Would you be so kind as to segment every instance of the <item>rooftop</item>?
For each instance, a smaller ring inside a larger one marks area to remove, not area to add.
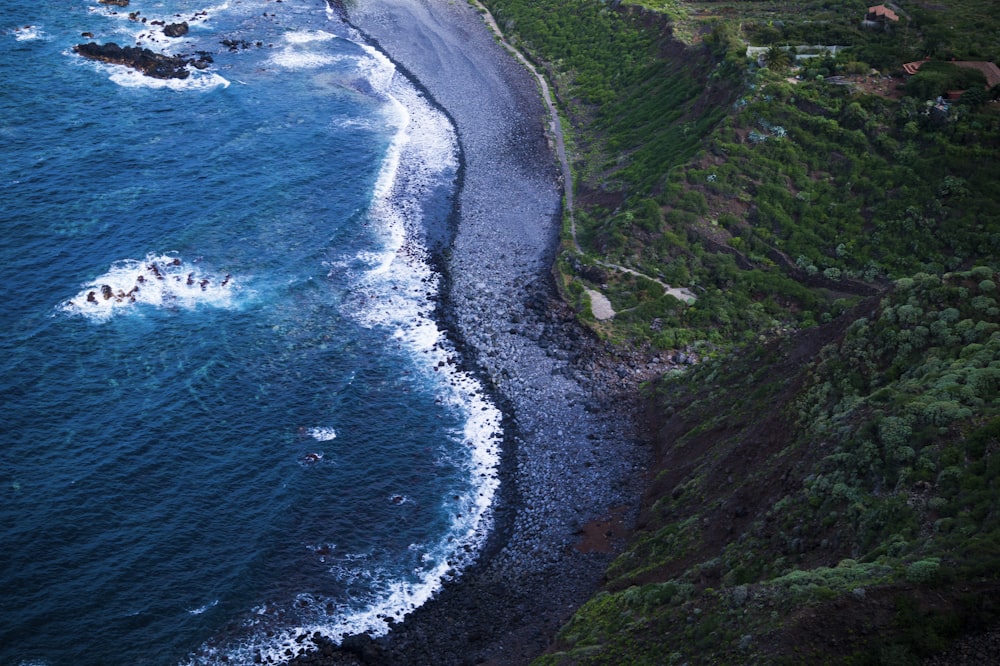
[[[883,18],[892,21],[898,21],[899,17],[895,12],[884,5],[876,5],[868,8],[868,15],[877,18]]]

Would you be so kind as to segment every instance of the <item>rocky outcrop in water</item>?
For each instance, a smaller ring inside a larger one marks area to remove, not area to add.
[[[183,22],[179,23],[170,24],[164,27],[163,31],[166,36],[174,38],[186,35],[189,31],[189,27],[187,22]]]
[[[74,46],[74,51],[85,58],[115,64],[124,65],[138,71],[147,76],[162,79],[186,79],[190,74],[188,64],[200,69],[207,67],[211,60],[204,54],[195,59],[179,56],[170,56],[139,47],[122,47],[113,42],[102,44],[91,42]]]

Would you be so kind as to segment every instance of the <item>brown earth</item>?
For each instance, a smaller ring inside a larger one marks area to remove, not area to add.
[[[655,458],[649,474],[654,480],[649,484],[639,522],[639,528],[682,518],[675,513],[653,513],[656,502],[663,497],[681,498],[686,491],[683,487],[695,477],[704,475],[697,506],[701,521],[698,546],[683,557],[670,562],[667,568],[647,572],[637,583],[660,581],[680,576],[693,564],[711,559],[786,494],[801,484],[802,471],[812,462],[807,451],[799,448],[787,453],[795,432],[795,423],[787,408],[806,380],[801,370],[826,345],[843,335],[846,323],[857,317],[845,317],[832,323],[797,335],[790,341],[775,341],[770,355],[760,361],[760,368],[766,368],[766,383],[779,388],[766,398],[768,409],[760,412],[744,409],[742,404],[721,404],[712,398],[713,387],[704,387],[688,396],[670,396],[672,405],[702,401],[706,411],[689,411],[664,419],[663,415],[672,411],[650,402],[648,417],[657,434]],[[850,554],[825,551],[814,565],[834,564]],[[718,426],[703,429],[694,438],[688,434],[704,423],[715,421]],[[872,309],[877,302],[869,299],[854,311],[861,312]],[[719,582],[708,569],[704,583],[710,586]],[[706,458],[705,451],[712,451],[711,460]]]
[[[583,553],[614,553],[620,551],[622,543],[632,534],[627,516],[628,507],[614,507],[608,516],[598,520],[591,521],[582,526],[580,533],[580,541],[575,545],[576,549]]]
[[[754,546],[762,560],[791,556],[777,535],[782,527],[768,522],[767,513],[778,500],[802,487],[803,479],[826,452],[822,446],[792,446],[797,424],[791,404],[808,380],[806,369],[823,347],[841,339],[851,321],[874,313],[879,299],[873,296],[834,322],[768,343],[756,353],[756,370],[747,371],[746,390],[719,391],[720,386],[702,385],[683,389],[657,404],[652,402],[647,413],[650,429],[656,433],[654,459],[636,535],[655,532],[663,526],[697,516],[697,535],[688,552],[658,568],[610,582],[607,589],[618,592],[634,585],[685,579],[700,589],[725,587],[721,567],[704,567],[731,544],[751,532],[763,517],[764,531],[755,533]],[[784,616],[779,630],[752,637],[759,663],[834,663],[854,659],[853,663],[914,663],[895,660],[901,641],[911,646],[912,653],[904,659],[921,658],[927,666],[1000,665],[1000,582],[942,581],[929,585],[898,584],[871,586],[820,604],[804,604]],[[805,535],[795,561],[797,568],[835,567],[841,560],[852,557],[848,543],[838,543],[833,527],[826,533]],[[766,587],[749,584],[749,595],[767,597]],[[778,607],[767,600],[751,613]],[[762,396],[752,394],[766,383],[772,391]],[[695,501],[685,502],[687,493],[697,493]],[[696,581],[690,575],[695,568],[701,572]]]

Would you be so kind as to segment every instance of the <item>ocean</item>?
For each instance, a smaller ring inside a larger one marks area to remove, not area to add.
[[[457,137],[447,118],[390,62],[318,0],[232,0],[211,6],[187,0],[134,0],[124,7],[83,0],[39,4],[0,0],[0,147],[0,275],[9,296],[0,313],[0,553],[0,665],[277,663],[310,644],[316,633],[334,640],[355,632],[383,633],[473,561],[490,528],[502,436],[501,416],[436,320],[442,280],[432,260],[445,244],[461,166]],[[72,46],[90,41],[142,46],[164,54],[209,56],[212,65],[183,79],[157,80],[120,66],[83,59]],[[163,27],[184,22],[188,34],[167,38]]]

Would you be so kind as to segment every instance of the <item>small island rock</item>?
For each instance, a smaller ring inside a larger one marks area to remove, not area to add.
[[[187,22],[181,22],[168,25],[164,27],[163,32],[166,36],[175,38],[186,35],[189,31],[189,27]]]
[[[194,60],[179,56],[170,56],[139,47],[122,47],[113,42],[102,44],[91,42],[74,46],[73,50],[83,57],[108,63],[125,65],[153,78],[166,79],[185,79],[191,74],[186,65],[193,65],[202,70],[211,61],[210,59]]]

